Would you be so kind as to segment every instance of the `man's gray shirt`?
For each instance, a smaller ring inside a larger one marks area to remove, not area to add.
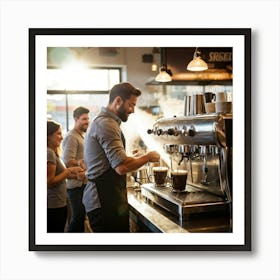
[[[92,180],[98,177],[108,170],[110,167],[114,169],[127,158],[123,142],[122,141],[122,135],[120,127],[121,121],[117,116],[106,108],[103,107],[98,115],[92,122],[85,136],[85,148],[84,155],[85,163],[87,168],[86,175],[89,180]],[[83,202],[87,213],[88,212],[100,207],[100,203],[98,197],[97,190],[94,182],[88,181],[84,191]]]
[[[68,161],[72,159],[76,160],[80,160],[84,159],[84,136],[79,133],[76,129],[71,129],[68,133],[63,140],[62,145],[63,150],[62,159],[65,165],[66,165]],[[79,180],[71,179],[67,179],[66,184],[68,189],[72,189],[77,187],[81,187],[83,184],[83,182]]]

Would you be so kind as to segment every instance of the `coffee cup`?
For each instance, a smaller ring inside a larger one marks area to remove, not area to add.
[[[186,170],[175,170],[171,172],[171,174],[172,186],[174,191],[181,191],[185,190],[187,181],[188,173],[188,171]]]
[[[215,113],[215,103],[209,102],[211,103],[205,103],[205,110],[207,114],[210,113]]]
[[[216,102],[215,107],[216,112],[219,113],[232,113],[232,102]]]
[[[219,92],[217,93],[216,94],[216,102],[223,102],[227,101],[227,94],[224,92]]]
[[[156,186],[165,186],[167,176],[168,168],[166,167],[161,166],[157,166],[152,168],[152,175],[154,178],[154,182]]]

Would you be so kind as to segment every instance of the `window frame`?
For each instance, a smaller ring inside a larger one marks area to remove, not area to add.
[[[109,94],[110,89],[106,90],[94,90],[96,89],[90,90],[51,90],[47,89],[47,96],[50,95],[65,95],[65,104],[66,112],[65,110],[66,118],[66,131],[70,131],[69,124],[69,101],[68,97],[73,94],[77,95],[82,94],[90,94],[94,95],[105,94]],[[95,69],[108,70],[108,80],[110,79],[109,75],[109,71],[112,70],[119,70],[119,82],[122,82],[123,74],[123,67],[119,66],[120,67],[112,66],[90,66],[92,67],[88,67],[88,69]],[[61,67],[53,66],[49,66],[48,65],[47,70],[52,69],[64,69]]]

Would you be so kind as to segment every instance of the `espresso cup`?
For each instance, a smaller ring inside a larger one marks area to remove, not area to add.
[[[171,174],[172,186],[175,191],[181,191],[185,190],[187,181],[188,173],[188,171],[186,170],[175,170],[171,172]]]
[[[154,181],[156,186],[164,186],[166,182],[167,175],[168,169],[167,167],[159,166],[157,167],[153,167],[152,171],[153,173]]]

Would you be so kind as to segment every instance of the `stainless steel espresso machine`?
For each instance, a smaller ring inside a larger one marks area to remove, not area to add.
[[[158,187],[153,183],[143,184],[141,187],[142,196],[149,202],[154,203],[177,216],[181,224],[193,214],[197,215],[215,213],[218,215],[223,212],[227,213],[230,224],[232,219],[232,114],[212,113],[214,114],[206,114],[167,118],[162,118],[155,122],[152,129],[148,129],[148,133],[163,144],[165,152],[169,154],[170,158],[169,178],[173,169],[187,170],[187,179],[185,188],[179,191],[175,191],[170,180],[167,180],[165,186]]]

